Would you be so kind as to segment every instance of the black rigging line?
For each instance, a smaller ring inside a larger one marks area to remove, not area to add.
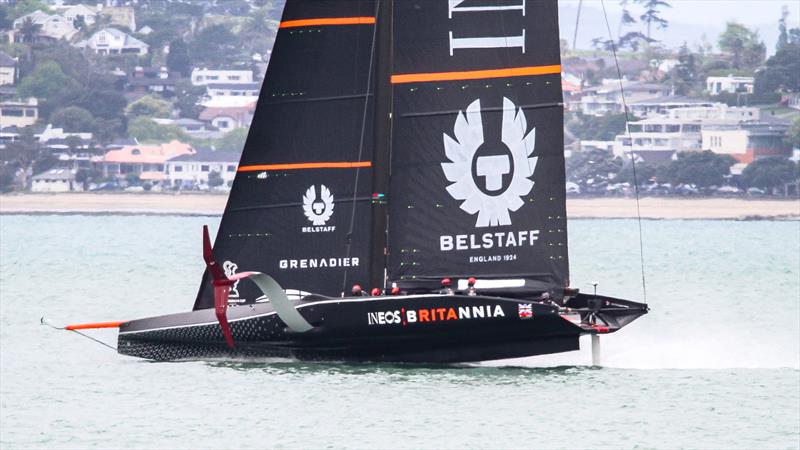
[[[646,304],[647,298],[645,268],[643,245],[642,221],[641,217],[638,182],[636,168],[636,156],[633,151],[632,140],[631,143],[631,151],[630,151],[632,167],[636,204],[639,239],[639,244],[643,298]],[[615,62],[620,89],[620,93],[625,114],[626,130],[629,139],[631,139],[629,128],[629,114],[624,92],[621,71],[617,55],[616,44],[610,28],[610,24],[607,15],[604,0],[601,0],[601,4]]]
[[[352,247],[352,237],[356,213],[356,205],[360,174],[361,168],[357,168],[355,177],[353,194],[351,202],[351,217],[347,236],[346,257],[350,258]],[[368,94],[372,85],[373,68],[375,57],[375,49],[378,26],[377,21],[381,0],[376,0],[374,15],[376,22],[373,28],[370,53],[369,70],[367,79],[366,92]],[[360,137],[358,157],[357,161],[362,161],[367,119],[367,113],[369,105],[369,95],[365,96],[365,102],[363,110]],[[347,278],[349,269],[345,268],[342,285],[342,296],[346,291]]]

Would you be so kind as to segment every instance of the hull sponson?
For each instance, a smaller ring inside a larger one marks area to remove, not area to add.
[[[533,318],[521,319],[518,304],[530,304],[512,299],[452,295],[423,295],[419,296],[332,299],[298,303],[297,310],[316,328],[306,333],[291,333],[267,303],[230,308],[229,319],[236,345],[234,349],[227,348],[220,328],[209,309],[128,322],[120,328],[118,351],[122,354],[155,360],[169,360],[229,357],[233,358],[288,357],[303,360],[328,360],[445,363],[491,360],[577,350],[581,329],[560,317],[554,307],[531,303]]]

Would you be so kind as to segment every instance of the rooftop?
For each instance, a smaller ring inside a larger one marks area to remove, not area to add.
[[[199,162],[219,162],[238,163],[241,157],[241,153],[226,151],[216,151],[209,149],[198,149],[197,153],[183,155],[172,158],[168,161],[173,162],[192,161]]]
[[[16,65],[16,61],[4,52],[0,51],[0,67],[15,67]]]
[[[163,163],[167,160],[176,156],[194,153],[194,151],[190,145],[174,140],[168,143],[153,145],[126,145],[116,150],[111,150],[107,152],[103,158],[103,162],[122,163],[154,163],[158,164]]]

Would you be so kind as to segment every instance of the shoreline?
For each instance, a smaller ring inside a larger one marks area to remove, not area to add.
[[[55,194],[20,194],[0,195],[0,215],[160,215],[183,216],[221,216],[228,198],[227,194],[189,193],[173,194],[153,193],[59,193]],[[800,199],[687,198],[644,197],[639,201],[642,219],[669,220],[800,220]],[[599,197],[595,198],[567,198],[568,218],[573,219],[628,219],[637,217],[636,201],[632,198]]]

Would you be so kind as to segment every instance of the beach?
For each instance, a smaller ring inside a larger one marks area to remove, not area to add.
[[[0,196],[0,214],[105,214],[152,215],[221,215],[227,201],[227,194],[199,194],[125,193],[102,194],[94,193],[64,193],[60,194],[17,194]],[[800,200],[794,199],[778,200],[766,199],[714,198],[683,198],[643,197],[639,202],[641,217],[647,219],[716,219],[737,220],[760,219],[800,219]],[[636,200],[632,198],[603,198],[571,198],[567,200],[568,217],[573,218],[637,218]]]

